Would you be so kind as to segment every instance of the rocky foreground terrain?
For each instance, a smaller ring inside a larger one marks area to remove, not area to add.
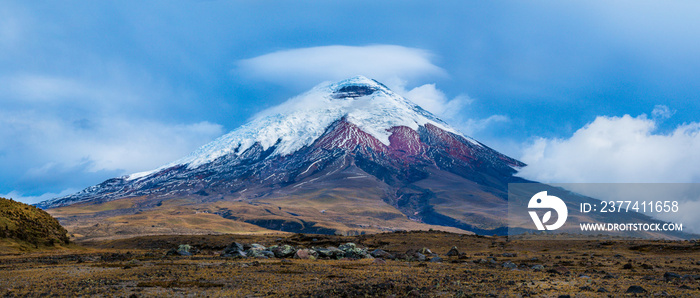
[[[487,237],[439,232],[396,232],[376,235],[342,236],[289,234],[265,235],[159,236],[84,243],[79,247],[40,253],[0,256],[0,296],[95,295],[132,297],[149,296],[200,296],[259,297],[263,296],[322,297],[373,296],[392,297],[469,297],[495,296],[582,297],[657,296],[700,297],[700,241],[644,241],[610,240],[572,241],[509,241],[504,237]]]

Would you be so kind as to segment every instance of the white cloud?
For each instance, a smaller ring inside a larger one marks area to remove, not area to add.
[[[152,169],[180,158],[223,133],[223,126],[204,121],[184,123],[158,119],[153,112],[167,110],[168,105],[179,98],[175,98],[170,88],[154,82],[147,76],[131,73],[115,68],[98,79],[40,74],[21,74],[0,76],[0,133],[0,157],[0,163],[3,167],[0,180],[7,181],[0,190],[25,202],[46,197],[66,189],[81,188],[94,183],[99,179]],[[45,191],[46,195],[34,196]],[[28,192],[32,195],[24,196]]]
[[[479,132],[484,130],[498,123],[505,123],[510,121],[510,118],[504,115],[492,115],[488,117],[481,119],[468,119],[465,121],[460,123],[459,125],[462,130],[465,134],[472,135]]]
[[[670,118],[677,111],[673,110],[672,110],[668,107],[664,105],[656,105],[653,110],[652,113],[652,117],[655,119],[661,119],[661,120]]]
[[[0,194],[0,197],[11,199],[28,204],[33,204],[37,203],[57,197],[61,197],[72,194],[78,191],[78,189],[69,188],[57,193],[53,193],[49,192],[36,196],[26,196],[21,193],[16,191],[12,191],[6,194]]]
[[[463,133],[472,137],[477,136],[482,132],[491,128],[498,123],[506,123],[510,121],[510,118],[504,115],[491,115],[485,118],[476,118],[472,116],[468,108],[475,100],[466,95],[462,94],[450,99],[440,90],[436,88],[436,84],[426,84],[406,91],[402,85],[398,85],[396,91],[403,96],[430,112],[443,119]]]
[[[405,97],[430,112],[441,117],[448,118],[453,118],[465,107],[471,103],[472,99],[465,95],[461,95],[449,100],[447,97],[441,90],[437,89],[435,84],[425,84],[403,93],[402,90],[396,91]]]
[[[13,75],[0,79],[0,89],[6,94],[11,96],[4,97],[5,101],[11,99],[32,102],[53,102],[71,100],[95,101],[95,99],[99,99],[110,94],[105,92],[100,87],[72,78],[45,75],[29,74]],[[117,95],[123,95],[124,91],[114,94]]]
[[[426,84],[407,90],[405,86],[406,82],[398,80],[394,84],[392,90],[410,100],[426,110],[446,121],[451,125],[467,135],[472,136],[477,135],[481,132],[493,127],[496,123],[505,123],[510,121],[510,118],[504,115],[492,115],[485,118],[475,118],[470,112],[468,108],[475,100],[464,93],[449,100],[445,93],[436,87],[436,84]]]
[[[25,174],[31,177],[39,177],[52,174],[57,168],[66,167],[70,168],[88,162],[89,166],[85,170],[92,172],[108,170],[119,170],[128,173],[141,171],[156,167],[181,157],[201,145],[222,134],[223,130],[220,125],[204,122],[189,124],[169,124],[141,119],[111,118],[94,118],[74,120],[48,115],[28,112],[19,114],[11,113],[0,113],[0,127],[4,128],[0,133],[1,138],[14,140],[6,145],[20,150],[6,150],[12,154],[21,154],[23,158],[33,158],[34,166],[29,168]],[[10,154],[7,158],[13,158]]]
[[[679,201],[682,208],[678,213],[648,214],[663,220],[683,223],[689,231],[700,231],[700,219],[697,215],[700,202],[695,184],[676,184],[680,183],[700,183],[700,123],[695,122],[678,126],[668,134],[656,133],[656,119],[649,119],[644,115],[636,117],[626,115],[622,117],[609,117],[601,116],[577,131],[571,137],[564,139],[552,139],[540,138],[525,148],[524,153],[520,160],[528,165],[517,174],[525,178],[547,183],[617,183],[608,185],[572,184],[567,188],[600,199],[614,200],[630,190],[647,189],[644,194],[627,195],[624,200],[665,198]],[[639,188],[623,183],[653,183]],[[688,188],[695,189],[695,193],[687,194]],[[661,116],[668,115],[667,110]],[[674,183],[669,185],[656,183]]]
[[[314,85],[323,81],[337,81],[357,75],[363,75],[381,81],[389,86],[402,80],[409,80],[427,76],[442,76],[446,74],[444,70],[431,62],[432,54],[425,50],[392,45],[347,46],[338,45],[332,45],[279,51],[248,59],[238,61],[238,71],[241,75],[270,81],[282,84],[297,84]]]
[[[700,182],[700,138],[700,123],[692,123],[678,126],[674,131],[668,134],[655,134],[656,122],[643,115],[636,117],[626,115],[622,117],[609,117],[601,116],[577,131],[569,139],[538,139],[526,148],[521,160],[529,165],[518,174],[524,177],[542,182],[583,183],[601,182],[606,183],[636,182],[640,183],[667,182]]]

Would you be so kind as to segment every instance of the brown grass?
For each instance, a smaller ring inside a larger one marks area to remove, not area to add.
[[[430,225],[410,220],[397,210],[380,200],[353,197],[343,198],[334,191],[326,191],[326,197],[336,198],[329,201],[309,198],[324,197],[316,192],[310,192],[309,197],[293,196],[285,199],[259,200],[254,202],[232,201],[221,201],[213,203],[195,203],[181,199],[172,199],[154,203],[145,198],[127,198],[99,204],[82,204],[47,210],[54,216],[58,218],[68,231],[72,241],[106,240],[149,235],[179,235],[188,234],[195,235],[218,234],[283,234],[287,233],[273,228],[268,229],[255,224],[267,221],[285,222],[346,235],[367,234],[398,230],[426,230],[430,229],[469,234],[470,233],[456,228]],[[142,204],[150,206],[139,211]]]
[[[28,254],[17,256],[0,256],[0,295],[15,296],[93,296],[167,296],[256,297],[263,296],[286,297],[353,297],[357,296],[436,297],[528,296],[553,297],[564,295],[589,297],[626,296],[625,291],[632,285],[641,285],[647,292],[641,296],[666,295],[681,297],[698,297],[700,282],[692,278],[665,280],[664,272],[673,272],[682,275],[700,274],[700,246],[688,241],[508,241],[502,237],[482,237],[436,232],[411,232],[360,236],[280,235],[157,236],[89,243],[86,249]],[[409,249],[427,247],[444,258],[443,263],[391,261],[379,266],[371,260],[331,260],[227,259],[217,256],[221,249],[233,240],[245,243],[261,243],[265,245],[284,243],[302,247],[336,245],[350,241],[371,249],[381,248],[391,252],[404,252]],[[190,244],[200,252],[193,257],[166,257],[164,252],[181,244]],[[465,254],[460,258],[444,256],[453,245]],[[502,267],[504,261],[510,261],[518,265],[518,271]],[[545,270],[535,271],[529,267],[537,264],[545,266]],[[564,273],[547,272],[561,267],[566,268]],[[477,261],[493,258],[495,263]],[[604,287],[609,293],[595,292]]]

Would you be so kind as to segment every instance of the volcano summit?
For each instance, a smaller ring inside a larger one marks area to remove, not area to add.
[[[72,195],[43,202],[37,206],[47,209],[63,223],[87,237],[117,233],[126,235],[160,233],[264,232],[275,230],[295,232],[354,234],[370,232],[432,228],[455,231],[472,231],[489,234],[504,229],[507,210],[507,184],[526,181],[512,175],[525,164],[500,153],[460,133],[443,121],[374,80],[359,76],[335,83],[323,84],[276,107],[266,110],[250,122],[210,143],[181,159],[154,170],[111,179]]]

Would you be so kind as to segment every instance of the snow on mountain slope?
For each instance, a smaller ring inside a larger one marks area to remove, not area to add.
[[[128,197],[158,198],[199,196],[219,200],[224,198],[239,199],[273,195],[273,191],[284,190],[286,186],[301,183],[310,187],[318,177],[307,178],[328,169],[328,173],[342,171],[350,165],[382,182],[387,192],[386,201],[391,201],[403,196],[397,190],[431,175],[428,170],[447,171],[468,180],[500,188],[522,164],[461,134],[433,115],[391,91],[381,83],[359,76],[341,82],[323,84],[276,107],[263,111],[247,124],[202,147],[189,155],[155,170],[114,178],[71,195],[46,201],[37,205],[45,209],[87,202],[103,202]],[[427,191],[413,189],[409,197],[421,192],[424,199],[433,196]],[[251,189],[257,189],[254,196]],[[427,201],[417,204],[424,206]]]
[[[314,233],[350,233],[383,231],[425,224],[496,233],[503,223],[507,183],[523,181],[513,175],[523,164],[463,135],[435,116],[393,92],[379,82],[359,76],[341,82],[321,84],[308,92],[258,114],[247,124],[204,146],[187,156],[155,170],[111,179],[71,195],[42,202],[36,205],[44,209],[101,204],[116,200],[134,200],[129,207],[63,218],[79,225],[99,217],[110,223],[110,216],[135,215],[161,210],[163,206],[192,206],[196,204],[218,216],[275,230]],[[222,204],[244,204],[232,209],[219,210]],[[249,206],[261,206],[260,213],[248,214]],[[308,214],[301,222],[297,214]],[[292,214],[281,210],[294,207]],[[318,210],[330,210],[320,214]]]
[[[273,146],[277,147],[271,156],[287,155],[311,144],[321,136],[331,124],[343,118],[388,146],[390,142],[391,128],[405,126],[414,130],[429,123],[446,131],[463,136],[456,130],[426,111],[390,90],[382,84],[362,76],[357,76],[337,83],[324,83],[301,95],[293,98],[280,105],[262,112],[247,124],[198,149],[186,157],[152,171],[131,174],[124,178],[132,180],[141,178],[163,169],[178,165],[186,165],[190,168],[195,168],[228,154],[238,154],[244,152],[256,143],[260,144],[264,151]],[[464,136],[467,139],[480,146],[478,142]]]

